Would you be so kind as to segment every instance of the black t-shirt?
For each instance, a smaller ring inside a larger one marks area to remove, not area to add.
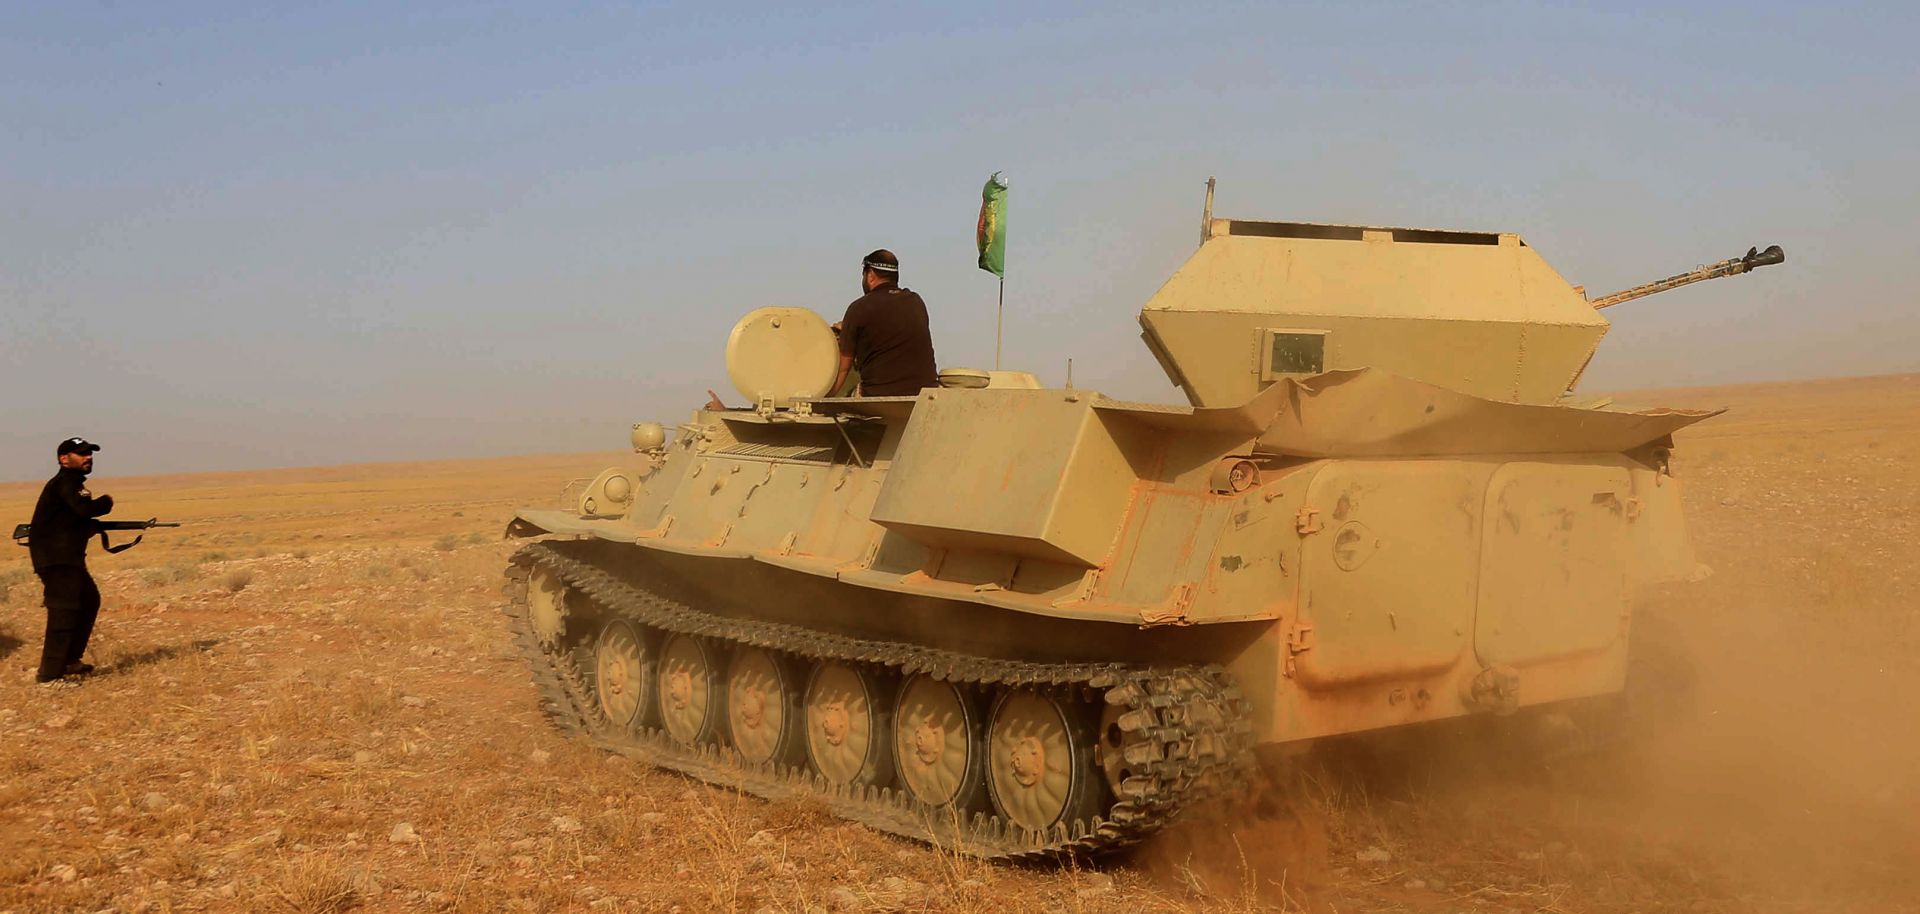
[[[882,286],[853,301],[846,310],[839,339],[841,353],[852,356],[861,379],[861,393],[865,396],[911,396],[928,387],[937,387],[939,383],[925,303],[915,292],[893,285]]]
[[[112,503],[109,497],[92,497],[85,487],[86,476],[77,469],[62,468],[44,487],[32,515],[29,549],[32,566],[36,572],[58,565],[84,565],[88,539],[98,531],[92,519],[110,512]]]

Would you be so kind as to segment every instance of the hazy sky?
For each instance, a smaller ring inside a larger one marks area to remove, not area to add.
[[[0,480],[44,476],[58,438],[77,433],[105,443],[104,474],[619,448],[633,420],[683,418],[710,386],[733,398],[721,358],[726,331],[742,312],[766,304],[804,305],[835,317],[855,294],[860,254],[887,245],[932,307],[941,364],[991,366],[995,282],[972,265],[979,185],[995,169],[1011,177],[1007,361],[1059,384],[1072,356],[1076,383],[1125,397],[1180,400],[1138,343],[1134,312],[1195,246],[1204,178],[1219,176],[1219,216],[1518,231],[1570,280],[1604,292],[1777,242],[1788,265],[1610,309],[1615,325],[1586,379],[1588,389],[1920,370],[1914,246],[1920,205],[1920,17],[1914,7],[1746,2],[1674,10],[1666,3],[1436,5],[900,4],[803,9],[805,5],[159,4],[0,4]]]

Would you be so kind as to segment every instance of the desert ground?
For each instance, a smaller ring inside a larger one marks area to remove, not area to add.
[[[1706,579],[1651,593],[1636,616],[1635,710],[1625,738],[1575,756],[1532,757],[1449,730],[1390,743],[1335,746],[1266,772],[1258,796],[1118,859],[1058,868],[989,865],[838,822],[803,802],[769,803],[638,766],[560,735],[543,720],[501,617],[500,572],[513,546],[498,538],[515,505],[554,505],[565,482],[606,465],[608,453],[125,479],[104,452],[92,488],[116,496],[119,516],[180,520],[130,552],[91,558],[106,600],[90,654],[101,670],[77,688],[47,689],[31,682],[44,618],[23,549],[0,554],[0,912],[338,911],[1147,912],[1920,912],[1920,455],[1920,375],[1622,394],[1622,405],[1731,406],[1731,412],[1681,433],[1676,458]],[[39,482],[0,484],[0,520],[26,521]]]

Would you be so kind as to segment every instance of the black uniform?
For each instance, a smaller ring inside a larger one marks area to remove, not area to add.
[[[42,682],[60,678],[70,666],[81,661],[100,607],[100,594],[85,564],[88,541],[98,530],[94,519],[112,510],[111,496],[92,497],[85,487],[86,474],[79,469],[63,468],[44,486],[32,516],[29,549],[33,569],[42,580],[48,617],[42,658],[37,677]]]
[[[925,303],[916,293],[892,283],[878,287],[848,305],[838,341],[843,354],[852,356],[861,379],[861,393],[865,396],[913,396],[924,388],[940,386]]]

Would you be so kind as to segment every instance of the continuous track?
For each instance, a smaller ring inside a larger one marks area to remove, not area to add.
[[[787,624],[716,616],[670,599],[596,565],[584,544],[550,541],[532,543],[513,555],[507,570],[507,610],[515,639],[527,657],[546,713],[562,730],[582,733],[601,747],[703,780],[768,798],[811,797],[825,803],[835,814],[875,829],[995,860],[1044,860],[1095,855],[1138,842],[1175,819],[1184,808],[1240,786],[1251,763],[1251,732],[1246,702],[1223,669],[1211,666],[1146,667],[1112,663],[1046,663],[987,658],[902,642],[863,640]],[[1095,696],[1113,710],[1129,775],[1112,789],[1112,801],[1100,815],[1033,832],[991,811],[964,815],[914,802],[904,791],[886,788],[847,789],[830,784],[804,765],[745,767],[724,745],[683,746],[657,726],[615,727],[601,713],[591,676],[571,649],[544,647],[531,626],[527,581],[537,566],[592,604],[571,612],[589,611],[602,619],[620,618],[652,630],[771,650],[805,661],[838,661],[991,689],[1013,688]]]

